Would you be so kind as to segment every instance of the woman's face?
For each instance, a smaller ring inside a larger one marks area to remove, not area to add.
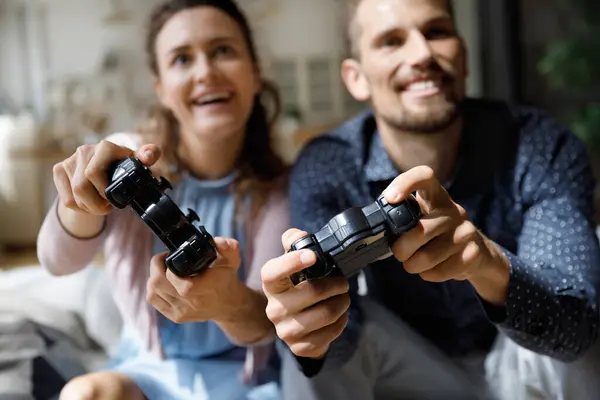
[[[260,90],[260,79],[241,30],[236,21],[220,10],[207,6],[200,6],[182,11],[172,16],[166,23],[156,38],[155,46],[159,75],[155,80],[155,88],[158,96],[163,105],[172,111],[182,127],[182,135],[190,135],[218,141],[230,139],[236,135],[243,135],[248,118],[252,110],[254,97]]]

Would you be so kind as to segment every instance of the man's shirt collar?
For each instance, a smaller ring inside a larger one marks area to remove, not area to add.
[[[401,173],[394,165],[378,131],[376,129],[373,133],[367,133],[366,143],[368,150],[366,162],[364,169],[366,179],[371,182],[387,181],[393,179]],[[368,135],[371,136],[369,141]]]
[[[369,182],[378,182],[391,181],[403,172],[396,168],[387,150],[384,145],[380,134],[376,128],[372,133],[366,132],[367,136],[366,144],[368,149],[366,162],[364,166],[364,170],[366,178]],[[464,151],[465,145],[464,143],[468,138],[464,131],[461,139],[461,143],[457,161],[449,180],[442,185],[447,189],[450,187],[456,178],[461,167],[464,163]],[[369,135],[371,136],[369,140]]]

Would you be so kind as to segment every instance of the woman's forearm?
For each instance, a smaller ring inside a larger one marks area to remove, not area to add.
[[[274,337],[275,331],[273,325],[266,315],[265,311],[267,302],[266,298],[262,293],[252,290],[240,281],[238,288],[230,294],[233,296],[231,306],[223,317],[215,321],[231,339],[237,344],[247,346],[269,340]]]
[[[58,202],[57,209],[59,221],[66,231],[73,236],[82,239],[90,238],[98,236],[102,231],[105,221],[105,216],[94,215],[83,212],[70,209],[66,207],[60,202]]]

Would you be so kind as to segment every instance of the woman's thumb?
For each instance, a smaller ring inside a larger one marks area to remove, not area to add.
[[[153,144],[146,144],[137,151],[136,156],[145,166],[149,167],[156,163],[160,157],[161,153],[160,149],[157,145]]]
[[[231,238],[215,237],[214,239],[215,243],[219,256],[217,260],[214,265],[219,266],[233,268],[238,268],[240,263],[241,259],[239,244],[237,240]]]

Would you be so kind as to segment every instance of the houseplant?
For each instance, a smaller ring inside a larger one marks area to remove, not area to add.
[[[600,0],[554,0],[563,21],[568,23],[562,39],[548,43],[545,53],[538,63],[538,69],[548,84],[549,88],[555,90],[558,95],[568,94],[578,99],[570,109],[565,109],[560,117],[586,145],[588,149],[593,169],[598,182],[600,182],[600,26]],[[596,188],[596,220],[600,225],[600,183]]]
[[[582,100],[569,109],[565,110],[561,117],[585,143],[594,158],[600,158],[600,7],[600,0],[554,0],[563,19],[567,21],[567,31],[563,38],[552,42],[547,45],[545,53],[538,63],[538,70],[546,80],[550,89],[556,90],[558,95],[565,92],[578,97]]]

